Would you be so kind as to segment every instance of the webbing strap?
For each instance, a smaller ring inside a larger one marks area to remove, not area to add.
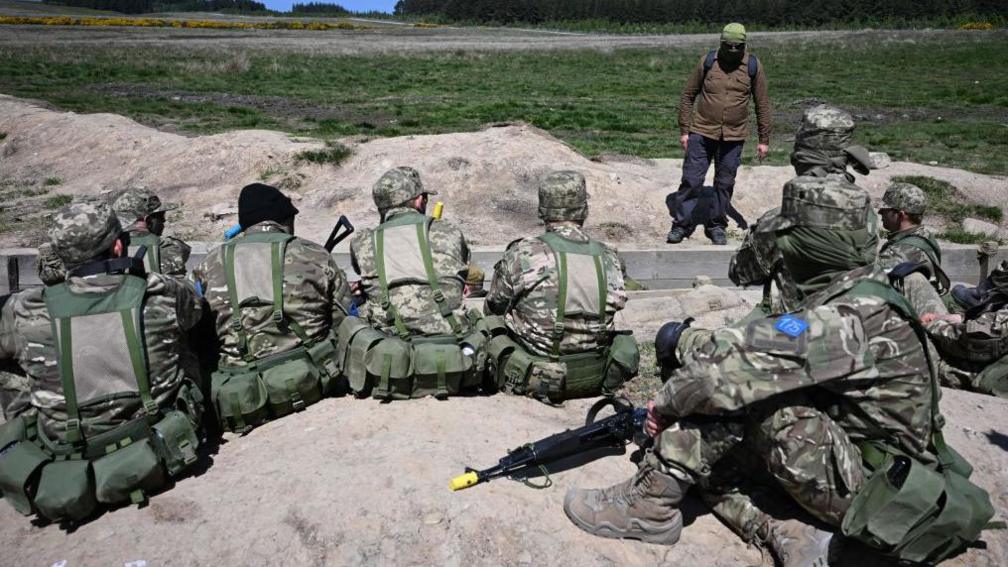
[[[231,309],[231,316],[230,325],[237,337],[237,346],[242,359],[249,360],[248,338],[241,320],[241,314],[240,303],[237,294],[237,288],[234,261],[236,243],[232,243],[224,245],[224,268],[228,292],[229,301]]]
[[[912,234],[890,244],[905,244],[914,247],[921,251],[928,257],[935,269],[935,278],[939,283],[940,291],[943,293],[950,289],[950,281],[947,275],[944,271],[941,265],[941,255],[940,248],[933,242],[917,234]]]
[[[297,336],[303,345],[309,345],[311,340],[301,326],[294,320],[286,315],[284,311],[283,286],[284,264],[287,243],[291,240],[273,242],[271,246],[271,273],[273,288],[273,303],[274,307],[273,316],[274,321],[278,326],[285,325]]]
[[[157,235],[152,233],[140,234],[130,233],[130,244],[138,246],[142,245],[148,247],[144,259],[145,265],[148,272],[162,273],[161,262],[161,238]]]
[[[555,357],[560,355],[560,349],[562,340],[564,333],[564,320],[566,316],[566,309],[568,278],[567,262],[566,253],[554,251],[555,256],[558,268],[558,301],[554,325],[553,334],[552,353]]]
[[[376,267],[379,282],[380,292],[380,302],[382,307],[385,312],[392,315],[396,332],[403,340],[408,340],[410,334],[397,310],[390,300],[390,294],[386,271],[384,251],[384,229],[380,227],[374,231],[373,235],[375,251]]]
[[[60,345],[60,352],[59,371],[64,394],[67,414],[68,418],[66,426],[66,440],[72,444],[79,444],[83,439],[80,427],[80,416],[73,372],[71,326],[71,318],[58,318]]]
[[[433,266],[433,261],[428,234],[429,221],[425,218],[423,222],[417,223],[416,227],[418,240],[429,285],[432,291],[432,295],[439,309],[441,315],[451,328],[453,333],[460,342],[463,338],[462,328],[445,298]]]
[[[133,310],[124,310],[120,312],[124,331],[130,357],[137,383],[139,395],[146,412],[149,421],[152,425],[159,415],[159,409],[152,396],[146,359],[142,341],[135,324]]]
[[[939,412],[940,389],[935,367],[929,351],[927,335],[925,330],[919,321],[913,308],[906,298],[889,285],[875,280],[863,280],[850,290],[850,295],[872,295],[883,299],[901,314],[914,331],[920,342],[928,365],[931,405],[930,409],[932,430],[931,441],[942,469],[949,468],[955,461],[944,439],[942,431],[944,421]]]
[[[447,397],[448,395],[446,376],[446,363],[444,351],[438,351],[436,363],[437,371],[437,397]]]

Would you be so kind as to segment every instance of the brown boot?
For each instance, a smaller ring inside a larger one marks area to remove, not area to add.
[[[800,521],[792,520],[771,520],[767,541],[772,551],[783,567],[827,567],[829,563],[830,551],[834,533],[822,530]]]
[[[688,485],[645,464],[631,479],[604,489],[570,489],[565,498],[564,509],[568,517],[580,528],[595,535],[612,538],[630,538],[658,544],[673,545],[678,541],[682,527],[681,513],[676,507],[683,497]]]

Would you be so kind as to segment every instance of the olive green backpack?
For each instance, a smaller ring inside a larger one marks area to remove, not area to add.
[[[34,512],[53,521],[77,521],[88,517],[99,504],[141,503],[150,492],[162,488],[168,478],[176,476],[196,461],[203,400],[198,388],[186,379],[170,405],[160,407],[152,396],[142,319],[146,287],[146,279],[128,274],[117,288],[103,293],[75,293],[64,283],[45,289],[44,297],[52,322],[67,417],[60,430],[47,432],[38,422],[38,415],[32,411],[0,426],[0,488],[6,501],[25,516]],[[106,414],[110,405],[121,405],[124,412],[136,408],[130,421],[109,427]]]
[[[931,447],[937,462],[930,462],[902,450],[894,444],[875,442],[860,444],[863,460],[870,472],[865,484],[855,496],[842,522],[841,528],[844,535],[856,539],[885,554],[902,562],[919,563],[936,563],[957,553],[977,539],[994,514],[987,492],[969,481],[973,468],[953,449],[946,444],[941,430],[944,422],[938,410],[940,392],[934,369],[929,360],[932,434]],[[927,345],[926,336],[911,307],[904,297],[882,282],[867,280],[854,285],[847,295],[880,297],[899,312],[914,328],[922,344]]]
[[[237,337],[238,349],[245,364],[230,366],[222,365],[211,376],[211,398],[220,423],[224,429],[245,433],[260,423],[298,411],[318,401],[324,396],[340,391],[340,369],[337,363],[335,335],[331,334],[317,339],[310,338],[298,323],[284,312],[283,285],[283,271],[286,246],[294,237],[286,233],[263,232],[246,235],[223,245],[223,259],[231,313],[230,325]],[[289,351],[258,359],[249,354],[248,332],[241,320],[241,309],[249,306],[273,306],[273,322],[280,332],[295,334],[300,341],[300,345]],[[240,259],[241,271],[236,271],[236,257]]]

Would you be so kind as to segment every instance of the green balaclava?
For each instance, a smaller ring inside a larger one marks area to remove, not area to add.
[[[829,178],[797,177],[788,182],[784,188],[781,215],[759,230],[773,230],[777,235],[776,241],[785,266],[803,296],[807,296],[825,287],[839,275],[856,268],[873,263],[876,257],[878,220],[871,206],[867,192],[857,186],[842,180]]]

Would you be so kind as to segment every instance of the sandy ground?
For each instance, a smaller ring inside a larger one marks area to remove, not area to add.
[[[0,131],[8,134],[0,143],[0,182],[41,184],[43,179],[55,178],[61,181],[48,194],[93,195],[118,191],[130,185],[145,185],[159,192],[163,200],[182,204],[182,210],[171,217],[169,231],[189,240],[215,240],[235,221],[237,192],[247,183],[264,180],[288,190],[302,212],[298,219],[298,233],[322,241],[339,214],[347,214],[356,225],[367,226],[376,223],[377,214],[370,197],[370,188],[383,171],[402,164],[417,168],[427,187],[438,190],[446,206],[446,217],[461,227],[473,245],[500,245],[537,230],[536,191],[538,178],[552,169],[576,169],[586,176],[591,197],[590,230],[616,244],[661,244],[669,224],[663,197],[677,187],[681,173],[681,161],[669,159],[646,160],[623,156],[603,156],[592,161],[542,130],[523,124],[490,126],[478,132],[384,138],[360,143],[346,139],[354,154],[340,166],[297,164],[293,157],[302,150],[320,148],[319,142],[295,138],[280,132],[251,130],[196,137],[161,132],[114,114],[81,114],[53,111],[27,101],[0,95]],[[1008,219],[1008,178],[903,162],[896,162],[857,181],[878,198],[893,175],[928,175],[953,183],[969,201],[1002,205]],[[779,203],[781,186],[794,175],[792,168],[783,166],[743,166],[737,176],[734,204],[750,220]],[[35,209],[0,235],[0,246],[32,246],[41,242],[46,213]],[[7,206],[17,206],[18,194],[6,194]],[[694,241],[706,241],[698,231]]]
[[[492,398],[462,398],[441,402],[430,399],[384,405],[371,400],[329,399],[287,418],[265,425],[244,438],[228,437],[200,475],[180,480],[172,490],[153,497],[145,508],[123,507],[68,532],[55,525],[33,525],[6,505],[0,506],[0,547],[5,565],[49,565],[65,559],[68,565],[119,565],[140,559],[154,565],[641,565],[667,564],[719,566],[760,564],[759,550],[747,547],[692,498],[685,505],[687,524],[681,542],[673,547],[601,539],[584,534],[567,521],[561,506],[566,489],[576,486],[604,486],[627,478],[635,469],[626,456],[610,456],[552,476],[553,486],[539,491],[505,479],[452,494],[446,482],[466,466],[489,467],[508,449],[580,423],[588,401],[552,408],[527,399],[499,395]],[[1008,430],[1005,423],[1008,401],[946,390],[942,406],[952,422],[946,429],[949,441],[973,461],[976,481],[989,490],[1002,517],[1008,503]],[[1008,532],[985,532],[981,548],[970,550],[947,565],[994,566],[1008,563]],[[865,565],[859,554],[848,554],[845,565]]]

